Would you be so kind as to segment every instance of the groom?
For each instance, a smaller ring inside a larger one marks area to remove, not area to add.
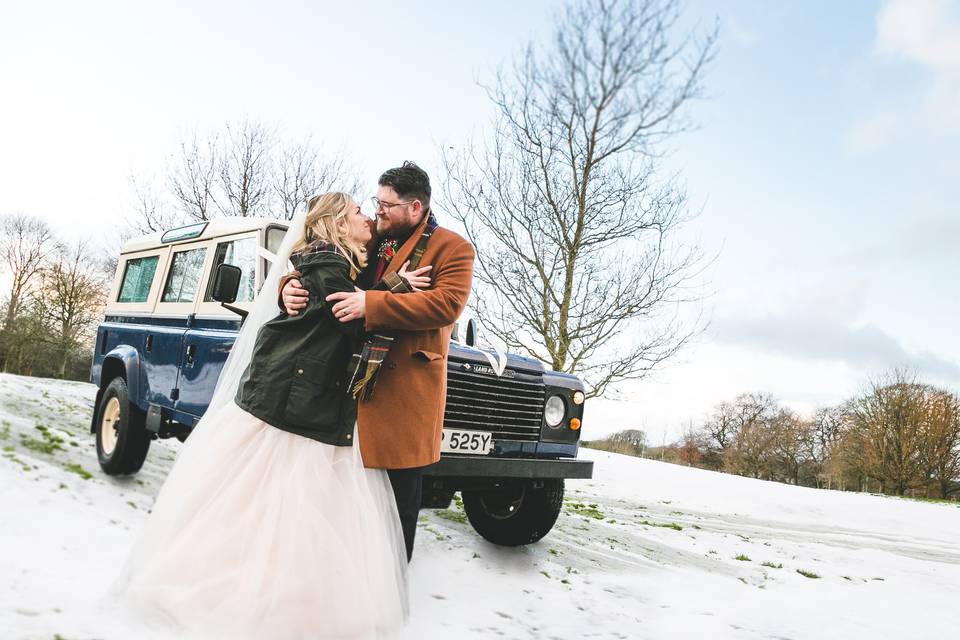
[[[326,299],[336,317],[343,323],[363,317],[369,338],[367,345],[373,354],[384,354],[379,367],[374,367],[375,381],[369,396],[359,402],[357,422],[361,455],[366,467],[387,469],[394,492],[406,545],[408,562],[412,555],[422,491],[423,469],[439,460],[446,391],[446,362],[452,326],[464,308],[471,288],[475,251],[470,243],[454,232],[438,226],[430,207],[431,189],[427,173],[411,161],[381,174],[376,198],[376,232],[368,250],[368,264],[357,280],[363,291],[333,294]],[[417,255],[420,262],[408,268],[431,265],[432,285],[425,291],[401,294],[369,289]],[[293,272],[280,282],[282,302],[288,314],[294,315],[307,304],[308,294]]]

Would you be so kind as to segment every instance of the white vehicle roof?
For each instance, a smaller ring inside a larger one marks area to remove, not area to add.
[[[250,217],[224,217],[209,220],[202,232],[179,240],[161,241],[164,235],[179,229],[187,229],[194,226],[203,224],[202,222],[192,223],[178,227],[128,240],[123,246],[121,254],[192,242],[249,231],[260,230],[270,226],[279,225],[285,227],[289,227],[289,221],[278,219]]]

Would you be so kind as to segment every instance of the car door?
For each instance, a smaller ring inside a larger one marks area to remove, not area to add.
[[[239,316],[219,305],[212,297],[214,275],[218,266],[225,263],[240,267],[242,275],[235,306],[249,310],[256,295],[257,265],[259,235],[256,231],[217,239],[212,248],[212,259],[206,264],[202,296],[198,296],[197,312],[193,323],[184,336],[184,360],[180,369],[179,396],[176,406],[178,410],[197,416],[202,416],[208,406],[225,361],[234,342],[241,325]]]
[[[174,247],[170,258],[163,289],[154,310],[154,325],[145,338],[145,367],[147,383],[147,402],[169,408],[175,408],[181,392],[181,369],[189,358],[185,345],[185,337],[194,319],[194,311],[201,292],[200,288],[208,255],[208,245],[198,243],[191,243]]]

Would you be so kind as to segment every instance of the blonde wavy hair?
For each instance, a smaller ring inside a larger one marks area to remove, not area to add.
[[[365,246],[348,238],[349,227],[346,222],[345,217],[359,208],[357,204],[348,194],[340,192],[330,192],[311,197],[308,202],[308,210],[304,225],[304,236],[293,248],[293,252],[302,251],[310,245],[319,242],[331,244],[350,261],[354,277],[367,263],[367,255]]]

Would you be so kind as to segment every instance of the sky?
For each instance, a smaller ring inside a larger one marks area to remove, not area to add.
[[[955,281],[960,265],[960,168],[953,153],[960,141],[960,3],[956,0],[867,0],[790,2],[687,0],[683,20],[692,29],[720,28],[717,56],[705,74],[707,96],[689,106],[695,129],[671,140],[662,171],[680,176],[698,216],[684,232],[715,259],[704,276],[706,331],[675,360],[649,379],[620,386],[617,399],[593,400],[587,406],[583,437],[592,439],[622,428],[645,428],[653,442],[671,439],[702,420],[716,404],[744,392],[765,391],[804,414],[857,393],[869,379],[897,366],[913,368],[925,381],[960,390],[960,302]],[[0,4],[0,212],[42,216],[68,238],[114,239],[132,205],[129,177],[161,176],[186,131],[216,131],[245,117],[274,124],[289,141],[310,137],[328,150],[344,150],[371,188],[381,170],[413,158],[439,179],[439,150],[489,130],[493,111],[481,86],[529,42],[546,42],[554,15],[566,5],[558,0],[477,3],[413,2],[400,9],[387,2],[318,3],[289,1],[220,3],[14,2]]]

